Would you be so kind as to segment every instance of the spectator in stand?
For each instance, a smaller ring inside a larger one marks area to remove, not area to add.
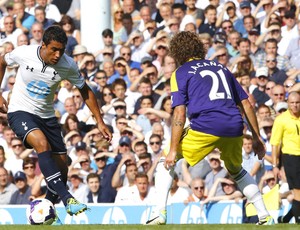
[[[74,37],[79,45],[81,44],[81,35],[80,31],[75,28],[75,25],[72,18],[70,16],[66,15],[63,15],[59,23],[60,25],[63,29],[67,35],[68,36],[70,36]]]
[[[19,28],[16,28],[15,23],[13,16],[9,15],[6,16],[4,16],[4,25],[3,32],[1,32],[0,45],[2,45],[6,42],[12,42],[15,47],[17,44],[17,37],[24,32]]]
[[[238,54],[230,59],[231,66],[232,72],[235,72],[236,67],[237,63],[241,62],[244,59],[239,59],[239,57],[246,57],[246,58],[250,57],[253,62],[255,58],[250,55],[250,42],[248,38],[240,38],[239,42],[238,40],[238,45],[237,50],[238,48]]]
[[[112,25],[113,37],[113,44],[116,45],[120,45],[124,44],[125,41],[126,43],[126,31],[122,23],[122,17],[124,13],[123,9],[122,8],[119,4],[113,4],[112,7],[112,13],[113,21]]]
[[[87,198],[86,194],[87,190],[87,186],[84,182],[83,184],[83,179],[77,174],[73,174],[68,178],[70,178],[68,182],[69,191],[72,195],[73,196],[79,201],[85,203],[87,203]]]
[[[262,194],[266,194],[268,192],[273,188],[274,188],[277,183],[277,179],[276,179],[274,174],[273,171],[267,171],[262,177],[259,184],[260,192],[261,190]]]
[[[136,142],[133,148],[134,150],[134,152],[139,159],[140,154],[141,155],[147,153],[147,144],[143,141],[138,141],[140,142]]]
[[[268,71],[267,67],[261,67],[256,70],[256,74],[255,75],[257,78],[257,88],[254,89],[252,93],[259,107],[262,104],[269,104],[270,102],[269,103],[270,98],[266,92],[266,85],[268,81]]]
[[[102,101],[104,102],[102,105],[101,109],[104,115],[104,119],[107,120],[105,121],[111,125],[113,117],[114,117],[115,113],[115,112],[112,105],[113,101],[113,98],[115,98],[115,96],[113,93],[110,85],[107,85],[103,87]]]
[[[28,45],[29,43],[28,38],[26,34],[20,34],[17,38],[17,46]]]
[[[74,114],[69,114],[66,118],[66,120],[63,126],[63,130],[64,134],[65,135],[72,131],[76,131],[82,134],[80,135],[83,136],[83,134],[80,130],[80,127],[81,125],[79,121],[77,116]]]
[[[214,150],[212,153],[210,153],[208,157],[209,161],[209,165],[211,169],[211,171],[206,175],[205,180],[205,186],[206,184],[205,192],[206,196],[208,195],[213,186],[215,182],[218,178],[223,178],[227,175],[227,171],[221,164],[220,154],[218,150]],[[218,185],[215,189],[215,193],[213,193],[217,196],[222,195],[224,195],[224,191],[222,189],[221,185]]]
[[[95,75],[94,80],[97,84],[97,94],[96,92],[97,99],[101,100],[101,105],[105,104],[104,103],[103,99],[102,101],[103,95],[103,90],[106,85],[107,85],[107,81],[108,79],[105,71],[103,70],[98,70]]]
[[[9,175],[7,170],[3,167],[0,167],[0,204],[2,205],[7,204],[5,205],[9,204],[9,203],[14,192],[15,192],[19,189],[12,183],[10,183],[9,179]]]
[[[23,33],[28,34],[35,19],[34,16],[26,12],[25,11],[25,7],[23,3],[21,2],[15,2],[13,5],[13,9],[15,17],[15,24],[17,28],[21,29]]]
[[[142,77],[140,80],[138,90],[141,94],[143,96],[151,96],[153,100],[153,104],[155,105],[158,100],[160,96],[159,94],[155,93],[152,89],[152,85],[150,79],[146,77]],[[141,96],[137,101],[135,105],[134,114],[137,114],[138,111],[141,107]]]
[[[140,62],[138,62],[131,60],[131,50],[129,46],[127,46],[123,45],[120,49],[120,56],[124,58],[128,65],[129,65],[130,69],[136,68],[140,70],[141,70],[140,66]]]
[[[267,95],[271,98],[273,97],[272,90],[276,84],[276,83],[272,81],[268,81],[266,85],[266,87],[265,91]],[[270,107],[272,102],[272,101],[269,102],[271,103],[267,103]]]
[[[212,5],[210,5],[206,7],[204,11],[205,18],[207,19],[207,22],[202,24],[199,28],[199,33],[204,33],[204,32],[208,33],[213,37],[216,31],[216,27],[217,13],[216,7]]]
[[[272,100],[273,104],[271,105],[271,109],[275,110],[276,108],[278,103],[281,102],[285,102],[285,91],[283,86],[278,84],[276,85],[275,85],[271,91],[272,95]]]
[[[212,60],[216,59],[216,61],[227,67],[229,67],[229,61],[230,55],[229,57],[228,51],[226,47],[222,45],[221,45],[217,47],[214,54],[208,59],[211,60]]]
[[[79,121],[83,121],[86,116],[86,115],[83,109],[77,109],[76,106],[75,101],[73,97],[68,97],[65,101],[64,105],[65,109],[66,112],[61,116],[60,120],[60,124],[64,124],[69,114],[75,114],[77,117]]]
[[[30,32],[32,36],[32,38],[30,40],[30,45],[41,45],[42,43],[43,31],[44,33],[43,25],[39,22],[34,22],[31,28]]]
[[[208,51],[211,47],[213,45],[213,41],[211,36],[207,33],[201,33],[203,34],[199,34],[199,38],[200,38],[203,44],[206,51],[207,53]]]
[[[158,28],[162,26],[165,26],[167,22],[170,18],[172,15],[172,11],[171,4],[168,2],[166,2],[160,1],[158,7],[157,7],[159,11],[159,13],[162,19],[163,20],[159,22],[157,26]]]
[[[57,97],[58,101],[62,104],[64,104],[66,99],[73,96],[72,87],[73,89],[73,84],[67,80],[63,80],[60,84],[60,86]],[[65,112],[64,110],[63,113]]]
[[[250,55],[255,58],[254,59],[255,61],[256,56],[261,53],[263,52],[263,50],[260,46],[259,47],[256,43],[259,36],[260,35],[257,29],[255,28],[254,28],[248,32],[248,38],[250,42]]]
[[[33,198],[31,195],[31,187],[28,185],[26,176],[24,172],[20,171],[19,171],[15,174],[14,178],[14,182],[18,190],[13,193],[10,200],[9,204],[29,204],[32,198]]]
[[[189,195],[189,191],[185,188],[178,185],[179,180],[178,176],[176,172],[174,172],[172,184],[171,186],[168,194],[167,205],[169,205],[173,203],[182,203],[188,199]]]
[[[138,31],[133,31],[130,35],[128,39],[125,44],[126,45],[131,47],[132,53],[131,60],[138,62],[140,62],[142,58],[149,55],[147,52],[148,42],[145,42],[144,36],[143,36],[142,32]]]
[[[15,83],[16,79],[16,75],[10,75],[7,80],[7,84],[6,89],[2,91],[2,95],[7,101],[10,93],[11,95],[11,92]]]
[[[219,27],[223,28],[222,23],[225,21],[229,20],[232,24],[231,24],[233,29],[233,23],[235,23],[236,19],[238,19],[237,15],[236,14],[236,6],[234,2],[232,1],[227,1],[223,6],[221,11],[218,10],[218,18],[216,24],[217,27]]]
[[[243,22],[244,17],[251,15],[251,8],[250,1],[246,0],[242,0],[239,5],[240,12],[242,16],[242,17],[237,19],[234,24],[234,26],[235,30],[236,30],[243,35],[247,32],[246,31],[244,25],[244,20]]]
[[[292,39],[289,44],[286,50],[284,55],[288,57],[292,65],[296,67],[295,68],[299,70],[300,68],[299,59],[300,55],[299,52],[300,48],[298,44],[299,44],[300,30],[300,21],[298,21],[296,26],[297,28],[298,35],[297,37]],[[300,80],[299,77],[298,79]]]
[[[258,106],[257,110],[256,115],[258,122],[259,123],[266,118],[271,116],[271,112],[270,107],[264,104],[263,104],[259,106]]]
[[[138,174],[138,170],[136,165],[134,162],[126,160],[125,163],[126,167],[125,172],[125,176],[122,183],[119,188],[116,196],[115,203],[119,203],[130,202],[129,197],[130,199],[131,195],[138,192],[137,188],[135,184],[136,175]],[[114,179],[116,175],[116,177],[120,178],[120,169],[121,163],[122,161],[122,166],[124,163],[123,158],[119,165],[114,175]]]
[[[139,156],[139,161],[137,163],[137,167],[139,170],[140,171],[145,172],[148,176],[149,182],[151,185],[151,183],[153,179],[153,175],[152,174],[150,179],[149,176],[149,171],[152,166],[152,157],[150,153],[146,153]]]
[[[136,8],[135,1],[133,0],[123,0],[123,3],[122,8],[124,12],[125,13],[130,14],[134,23],[135,26],[135,28],[141,19],[139,11]]]
[[[94,53],[95,59],[96,57],[96,61],[101,63],[105,60],[108,59],[108,60],[112,58],[110,57],[104,56],[104,52],[106,51],[106,48],[113,49],[113,54],[114,52],[115,56],[118,56],[118,52],[119,53],[117,49],[119,49],[119,47],[118,45],[114,45],[113,42],[114,33],[113,32],[111,29],[104,29],[102,32],[102,38],[103,46],[101,49]]]
[[[32,15],[34,15],[35,4],[35,0],[25,0],[24,2],[25,8],[25,12],[30,13]]]
[[[243,194],[239,191],[236,182],[229,176],[224,177],[226,178],[217,178],[212,187],[207,197],[204,201],[203,203],[216,202],[224,200],[233,200],[237,201],[242,199],[243,198]],[[224,195],[216,195],[217,187],[221,185]]]
[[[130,195],[130,202],[136,204],[140,204],[149,205],[156,204],[157,199],[156,195],[156,191],[154,187],[153,187],[149,184],[149,180],[147,174],[143,172],[138,172],[135,178],[135,183],[137,187],[138,193],[133,193],[131,197]]]
[[[266,66],[268,69],[268,75],[269,79],[277,84],[283,85],[285,80],[287,79],[287,75],[286,75],[285,71],[281,70],[279,70],[277,66],[277,62],[276,55],[271,53],[266,55]]]
[[[242,154],[243,158],[242,165],[245,170],[251,175],[258,185],[258,182],[259,184],[261,178],[264,173],[263,160],[259,160],[253,150],[253,139],[251,135],[245,134],[244,133],[243,140],[243,152]]]
[[[237,56],[239,52],[238,49],[238,43],[241,37],[241,35],[238,31],[234,30],[233,30],[227,35],[227,39],[228,43],[227,42],[226,46],[228,50],[229,55],[233,57]]]
[[[291,64],[288,58],[285,57],[278,54],[277,50],[278,50],[277,44],[278,44],[277,40],[273,38],[266,40],[264,52],[258,55],[257,56],[254,64],[256,69],[257,69],[265,65],[267,56],[268,54],[272,54],[276,55],[277,64],[277,68],[281,70],[285,71],[288,76],[292,75],[295,71],[294,67]]]
[[[74,47],[73,54],[73,58],[75,62],[76,62],[78,66],[80,65],[84,57],[87,53],[87,48],[85,46],[81,45],[77,45]]]
[[[114,67],[116,71],[115,72],[108,80],[108,84],[112,84],[116,79],[120,79],[119,78],[124,80],[129,87],[131,84],[128,77],[128,73],[130,72],[130,68],[124,57],[119,57],[115,59],[114,63]],[[124,92],[125,94],[125,91]]]
[[[255,24],[256,20],[255,19],[252,15],[247,15],[249,16],[245,16],[243,19],[243,20],[245,31],[244,35],[243,33],[242,36],[243,37],[247,38],[249,35],[250,31],[251,31],[255,28]]]
[[[55,20],[47,18],[46,15],[45,8],[42,6],[36,6],[34,11],[35,21],[41,23],[43,26],[43,30],[45,30],[49,27],[53,25],[55,22]]]
[[[107,164],[107,157],[108,155],[113,156],[112,153],[108,153],[100,151],[98,151],[94,156],[98,169],[97,174],[98,174],[100,179],[101,201],[107,203],[112,203],[114,202],[117,191],[112,187],[111,183],[113,175],[119,163],[122,158],[122,154],[113,155],[115,156],[115,160],[113,164]]]
[[[162,147],[162,143],[161,136],[157,134],[152,134],[149,139],[150,148],[149,150],[149,154],[150,152],[152,156],[152,160],[154,161],[162,156],[161,155],[161,154],[163,150]]]
[[[270,171],[273,169],[272,166],[272,155],[271,157],[272,151],[272,147],[270,143],[271,133],[272,135],[272,129],[274,121],[273,118],[270,117],[270,115],[264,118],[258,123],[260,128],[260,133],[262,137],[265,142],[266,149],[266,153],[263,160],[263,164],[265,171]]]
[[[284,25],[281,29],[281,33],[282,37],[279,43],[278,44],[278,54],[283,56],[285,54],[289,44],[292,39],[297,38],[299,37],[298,30],[297,21],[298,19],[296,18],[295,11],[290,9],[291,10],[286,10],[284,13],[283,21]],[[299,7],[298,5],[298,9],[299,11]]]
[[[6,159],[8,159],[14,154],[12,148],[12,140],[15,136],[15,134],[13,130],[8,126],[5,126],[3,130],[3,135],[4,136],[0,137],[0,145],[3,146],[3,147],[5,151],[5,155]]]
[[[25,149],[25,147],[21,139],[16,137],[13,137],[11,141],[12,152],[15,153],[8,158],[7,159],[5,163],[5,168],[13,175],[15,175],[17,171],[22,171],[23,167],[22,168],[23,160],[23,159],[29,155],[32,151],[31,149]]]
[[[122,187],[130,187],[134,185],[135,179],[136,174],[138,170],[136,163],[136,161],[137,157],[130,154],[125,154],[120,161],[113,176],[112,181],[112,187],[117,188],[115,189]]]
[[[46,17],[46,18],[51,19],[52,19],[57,22],[59,22],[61,19],[61,15],[56,5],[50,3],[49,4],[47,0],[36,0],[37,6],[41,6],[45,9]]]
[[[96,63],[94,55],[90,53],[86,53],[83,58],[78,67],[81,70],[79,71],[83,71],[86,75],[87,80],[89,80],[89,82],[92,82],[98,69],[98,67]]]
[[[151,19],[152,20],[148,20],[150,21],[146,23],[145,27],[145,31],[143,33],[144,39],[146,43],[149,42],[154,35],[157,29],[157,25],[155,21]]]
[[[87,177],[87,183],[89,190],[87,196],[87,203],[101,203],[102,201],[100,200],[101,196],[100,181],[99,177],[97,173],[90,173]]]
[[[287,78],[289,79],[286,79],[283,85],[285,89],[285,99],[287,99],[289,92],[293,91],[292,88],[296,83],[295,79]]]
[[[114,65],[114,61],[110,59],[106,59],[108,60],[104,60],[102,64],[103,68],[104,72],[105,71],[108,78],[108,82],[109,80],[115,73]]]
[[[191,183],[190,188],[191,186],[192,194],[183,202],[187,203],[192,202],[199,202],[204,200],[205,198],[204,194],[205,188],[205,184],[204,180],[198,177],[199,178],[194,178]]]
[[[31,186],[36,182],[38,178],[37,177],[39,173],[40,175],[40,170],[38,169],[36,169],[37,161],[37,159],[32,157],[28,157],[23,160],[23,170],[26,176],[27,182],[28,185]]]
[[[139,11],[140,16],[141,20],[140,19],[139,23],[136,28],[140,31],[143,31],[143,33],[145,40],[149,39],[151,35],[150,34],[147,28],[146,24],[152,20],[151,17],[151,10],[149,6],[150,5],[145,4],[143,5],[142,5]]]
[[[125,34],[124,39],[126,36],[126,41],[128,37],[133,31],[134,31],[133,22],[131,15],[127,13],[124,13],[122,16],[122,24],[124,28],[126,33]]]

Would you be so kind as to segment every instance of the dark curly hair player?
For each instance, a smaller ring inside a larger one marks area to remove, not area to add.
[[[240,189],[256,209],[259,219],[258,225],[269,225],[274,224],[274,220],[267,211],[257,184],[251,176],[241,167],[242,157],[243,119],[238,106],[243,111],[251,129],[254,143],[253,149],[261,160],[265,153],[265,148],[259,134],[259,130],[255,114],[251,105],[248,100],[248,96],[236,80],[231,72],[224,66],[216,62],[204,59],[205,53],[205,49],[197,34],[190,32],[180,32],[171,39],[169,48],[170,54],[180,66],[172,73],[171,80],[171,91],[173,114],[171,129],[171,136],[169,148],[164,150],[163,156],[158,163],[155,184],[158,190],[158,204],[156,213],[146,224],[156,225],[166,223],[166,203],[168,192],[172,182],[172,177],[175,165],[177,160],[183,157],[192,167],[203,159],[217,147],[221,152],[220,158],[223,160],[228,171],[237,183]],[[190,124],[185,128],[186,119],[188,115]]]

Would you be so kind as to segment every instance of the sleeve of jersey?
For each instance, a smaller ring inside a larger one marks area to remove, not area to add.
[[[71,67],[69,71],[68,78],[69,81],[78,88],[80,89],[84,86],[85,82],[85,80],[81,74],[76,63],[74,62],[72,62]]]
[[[186,76],[185,76],[180,73],[181,72],[177,70],[173,72],[171,78],[171,88],[172,106],[173,108],[179,105],[186,105],[187,103],[187,81]]]
[[[270,141],[271,145],[278,146],[281,144],[282,138],[283,133],[284,125],[280,116],[278,116],[275,120],[272,129],[272,133]]]
[[[21,48],[22,47],[19,47],[15,49],[11,52],[5,54],[4,58],[6,63],[10,66],[14,64],[18,64],[19,60],[19,57],[22,57],[22,52],[20,52]],[[23,54],[24,56],[24,53]]]

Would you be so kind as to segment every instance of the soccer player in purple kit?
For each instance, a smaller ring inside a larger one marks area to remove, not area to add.
[[[261,160],[265,153],[265,148],[259,134],[259,130],[255,114],[251,105],[248,100],[248,96],[228,69],[222,65],[213,61],[205,60],[205,50],[201,41],[196,34],[189,32],[180,32],[173,37],[169,47],[171,56],[175,59],[179,66],[173,73],[171,77],[171,84],[172,106],[174,110],[171,131],[170,149],[165,151],[166,157],[161,159],[157,167],[157,172],[155,180],[155,184],[159,192],[157,211],[155,216],[146,222],[146,224],[153,225],[166,224],[166,208],[165,201],[167,198],[167,193],[172,181],[172,174],[175,163],[180,158],[184,157],[191,166],[199,162],[208,154],[217,147],[221,152],[221,159],[223,160],[228,171],[237,183],[240,189],[246,197],[256,208],[259,220],[258,225],[269,225],[274,224],[274,220],[267,211],[260,192],[256,183],[250,175],[241,167],[242,159],[242,151],[243,121],[241,110],[244,114],[252,131],[254,151]],[[187,115],[190,121],[190,125],[184,129]]]

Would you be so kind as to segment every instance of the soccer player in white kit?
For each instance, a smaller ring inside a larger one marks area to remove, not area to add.
[[[43,36],[43,41],[41,46],[35,45],[18,47],[11,52],[0,57],[0,84],[2,81],[5,71],[7,65],[18,64],[19,68],[9,104],[0,96],[0,111],[7,113],[9,124],[18,137],[21,137],[26,147],[35,149],[38,154],[38,162],[41,170],[47,182],[48,190],[45,198],[54,203],[60,197],[64,204],[67,212],[71,215],[80,213],[86,210],[87,206],[78,202],[68,191],[66,187],[67,175],[67,161],[66,148],[63,138],[60,126],[55,115],[53,105],[53,100],[56,89],[60,82],[65,79],[69,81],[79,89],[85,102],[93,114],[97,122],[97,126],[100,132],[107,141],[111,141],[112,135],[102,119],[96,99],[93,93],[85,82],[72,58],[68,56],[64,53],[67,41],[67,37],[64,31],[58,26],[52,26],[47,29]]]

